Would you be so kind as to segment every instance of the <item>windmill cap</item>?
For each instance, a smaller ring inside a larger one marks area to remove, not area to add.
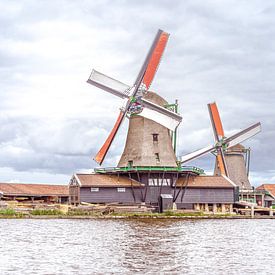
[[[227,149],[227,151],[228,153],[233,152],[243,152],[247,149],[241,144],[237,144]]]

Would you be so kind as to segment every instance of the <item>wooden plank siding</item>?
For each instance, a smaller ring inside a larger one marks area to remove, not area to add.
[[[140,203],[142,202],[141,191],[139,188],[128,188],[130,187],[125,188],[125,192],[119,192],[118,193],[117,188],[103,187],[99,187],[98,192],[91,192],[91,188],[87,187],[81,187],[80,190],[80,201],[82,202],[95,203],[110,203],[114,202],[123,203]],[[133,192],[134,192],[135,198],[134,200]]]
[[[131,175],[131,179],[125,175],[121,175],[75,174],[70,183],[71,203],[75,202],[79,203],[83,202],[94,203],[139,203],[144,202],[147,204],[157,204],[161,194],[168,194],[174,197],[177,196],[176,203],[179,205],[202,204],[207,203],[211,204],[215,203],[219,204],[223,203],[230,204],[235,201],[235,185],[228,178],[215,176],[192,176],[186,181],[186,177],[180,177],[177,181],[173,174],[158,174],[154,173],[148,174],[145,173],[140,175],[136,174]],[[118,188],[123,188],[126,192],[118,192]]]
[[[187,188],[186,191],[183,190],[182,189],[177,198],[176,203],[234,203],[234,189],[226,189],[222,188],[218,189],[210,188]],[[182,195],[183,193],[183,197],[182,199]]]
[[[123,203],[142,203],[142,198],[141,191],[144,197],[145,194],[145,188],[125,188],[125,192],[118,192],[116,188],[104,187],[100,187],[97,192],[91,192],[91,188],[87,187],[80,187],[80,202],[97,203],[110,203],[114,202]],[[180,191],[176,201],[177,204],[184,203],[234,203],[234,189],[230,189],[198,188],[187,188],[186,191],[176,188],[176,194]],[[160,187],[154,187],[148,187],[145,200],[146,203],[158,203],[158,201],[160,194],[171,194],[173,196],[174,192],[174,188],[168,187],[166,186],[161,188],[161,193],[160,192]]]

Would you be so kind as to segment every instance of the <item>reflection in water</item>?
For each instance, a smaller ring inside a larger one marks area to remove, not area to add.
[[[275,253],[275,239],[274,234],[275,220],[159,220],[151,219],[149,220],[0,220],[0,237],[1,241],[0,254],[0,274],[57,274],[132,273],[145,273],[200,274],[275,274],[273,260]]]

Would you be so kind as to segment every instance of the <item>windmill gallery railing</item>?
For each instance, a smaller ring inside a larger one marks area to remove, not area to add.
[[[201,175],[204,174],[204,170],[200,168],[193,166],[168,167],[148,166],[136,166],[132,167],[119,167],[99,168],[95,168],[94,171],[96,173],[100,173],[102,174],[109,173],[126,172],[124,173],[133,172],[138,172],[142,171],[147,172],[168,172],[166,171],[173,172],[189,172],[193,173],[197,175]]]

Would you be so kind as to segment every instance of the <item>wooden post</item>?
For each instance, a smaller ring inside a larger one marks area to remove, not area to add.
[[[213,205],[213,212],[214,214],[217,213],[217,204],[215,202]]]
[[[252,204],[251,209],[251,218],[254,218],[254,213],[255,215],[254,210],[254,206]]]
[[[231,204],[229,205],[230,209],[230,213],[233,213],[233,204]]]
[[[224,203],[223,205],[222,203],[221,208],[222,213],[226,213],[226,208]]]
[[[200,211],[200,205],[197,203],[195,203],[194,206],[194,210]]]
[[[207,202],[205,205],[205,212],[209,212],[209,207]]]

